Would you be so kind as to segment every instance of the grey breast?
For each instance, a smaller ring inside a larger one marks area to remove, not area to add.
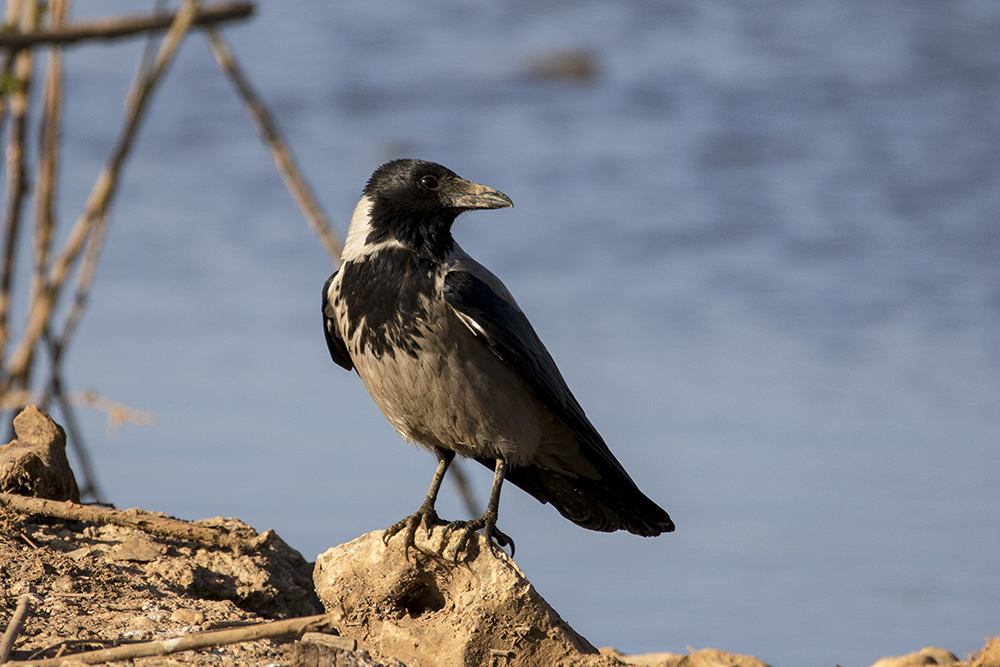
[[[519,377],[478,340],[441,297],[436,294],[427,299],[424,318],[411,322],[409,328],[416,353],[410,354],[400,350],[378,354],[369,347],[362,349],[359,343],[362,333],[356,330],[353,341],[345,336],[360,377],[379,408],[400,434],[409,441],[425,447],[450,449],[465,456],[482,457],[504,456],[515,466],[529,463],[546,437],[562,430],[547,409],[542,406]],[[346,316],[339,318],[342,334],[346,333]],[[560,440],[570,435],[562,432]]]

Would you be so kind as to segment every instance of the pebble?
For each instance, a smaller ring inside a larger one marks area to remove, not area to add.
[[[197,626],[203,624],[205,620],[204,614],[200,611],[182,608],[174,611],[170,617],[171,621],[191,626]]]

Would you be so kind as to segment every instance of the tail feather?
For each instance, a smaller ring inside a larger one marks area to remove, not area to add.
[[[550,503],[566,518],[584,528],[604,532],[623,530],[642,536],[656,536],[676,529],[667,512],[641,492],[627,475],[605,469],[601,479],[594,480],[581,477],[572,477],[535,465],[510,469],[505,478],[544,503]],[[492,467],[493,461],[478,459],[484,465]]]

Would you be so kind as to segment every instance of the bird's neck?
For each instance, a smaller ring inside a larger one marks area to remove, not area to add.
[[[392,219],[386,227],[372,230],[368,237],[368,243],[396,242],[426,260],[441,262],[453,250],[455,245],[450,230],[452,220],[437,220],[433,221],[419,220],[409,220],[405,218]]]
[[[361,198],[353,213],[342,256],[344,261],[359,260],[385,249],[396,248],[408,250],[427,260],[442,262],[456,247],[450,229],[455,217],[451,212],[442,212],[438,218],[429,219],[401,211],[379,210],[367,196]]]

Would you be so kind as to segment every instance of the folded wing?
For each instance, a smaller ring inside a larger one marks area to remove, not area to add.
[[[506,478],[544,502],[551,502],[565,517],[586,528],[602,531],[626,530],[641,535],[656,535],[674,530],[673,523],[665,512],[639,490],[604,442],[569,389],[552,358],[520,309],[500,281],[480,265],[470,261],[458,265],[446,274],[442,288],[444,299],[477,338],[519,375],[534,394],[574,435],[582,453],[600,476],[595,480],[582,475],[568,475],[537,465],[512,468]],[[479,462],[492,468],[493,463],[484,459]]]
[[[341,336],[336,323],[336,316],[333,309],[333,305],[330,301],[330,288],[337,274],[336,270],[326,282],[323,287],[322,304],[325,337],[329,351],[334,362],[347,370],[352,370],[354,366],[345,342]]]

